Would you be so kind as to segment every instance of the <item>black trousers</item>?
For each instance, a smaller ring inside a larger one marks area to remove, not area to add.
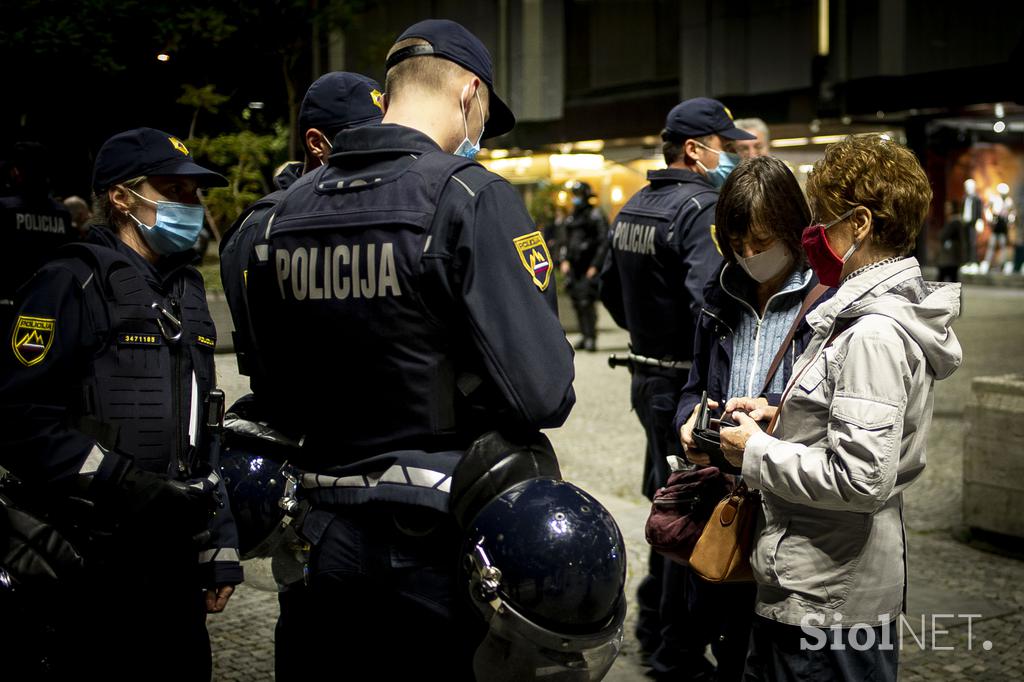
[[[644,651],[648,652],[651,668],[659,678],[686,680],[708,675],[711,667],[704,657],[704,650],[712,638],[706,625],[693,617],[690,606],[695,602],[696,578],[688,569],[650,550],[647,574],[637,590],[638,616],[636,635]],[[656,369],[636,368],[632,375],[631,402],[647,437],[642,493],[651,500],[657,489],[666,483],[669,472],[666,456],[680,453],[681,447],[673,423],[678,398],[686,378],[683,372]]]
[[[597,333],[597,317],[596,304],[598,297],[598,281],[596,277],[587,279],[583,265],[578,269],[574,266],[568,288],[573,307],[577,316],[580,334],[586,339],[596,339]]]
[[[303,639],[303,628],[309,617],[312,602],[309,590],[305,584],[299,583],[278,595],[279,607],[279,615],[275,628],[275,682],[305,682],[304,669],[310,653],[307,649],[307,644]]]
[[[866,632],[855,629],[830,630],[824,627],[819,635],[810,636],[798,626],[785,624],[755,616],[751,634],[750,645],[743,682],[896,682],[899,654],[898,638],[892,635],[893,646],[887,648],[881,645],[883,641],[882,626],[870,628]],[[895,633],[896,627],[892,626],[889,633]],[[869,641],[875,645],[865,647]]]
[[[309,584],[301,598],[301,622],[289,622],[290,636],[304,643],[302,678],[306,680],[367,680],[440,678],[447,680],[473,680],[472,657],[484,633],[483,621],[470,604],[468,584],[458,576],[460,536],[451,517],[423,509],[402,509],[393,505],[371,504],[331,509],[334,516],[311,549]]]
[[[126,547],[91,561],[80,576],[47,589],[24,591],[7,604],[0,622],[0,640],[4,653],[0,662],[0,678],[7,680],[156,680],[209,681],[212,673],[210,642],[205,623],[205,596],[196,579],[196,553],[187,547],[187,552],[158,556],[133,551],[137,547]]]

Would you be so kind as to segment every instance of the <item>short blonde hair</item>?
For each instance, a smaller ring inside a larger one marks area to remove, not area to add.
[[[914,154],[904,146],[893,141],[887,135],[872,134],[851,136],[826,148],[824,158],[815,163],[807,181],[807,192],[815,217],[822,222],[827,217],[837,217],[857,206],[865,206],[872,214],[874,239],[882,246],[904,255],[912,251],[927,214],[933,194],[927,176]]]
[[[444,58],[427,55],[408,57],[388,70],[385,79],[385,92],[391,97],[399,96],[406,87],[413,85],[428,91],[443,91],[452,79],[470,72],[454,62]],[[394,44],[388,53],[388,57],[401,49],[415,45],[430,45],[429,41],[419,38],[410,38]],[[481,79],[480,96],[486,100],[488,91],[487,86]]]

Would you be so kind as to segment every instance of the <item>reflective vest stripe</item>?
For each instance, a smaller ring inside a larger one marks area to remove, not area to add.
[[[450,492],[450,475],[443,472],[422,468],[395,464],[384,471],[370,474],[340,477],[334,477],[320,474],[306,473],[302,475],[301,486],[305,489],[350,487],[355,488],[374,488],[381,484],[404,485],[434,489],[446,493]]]

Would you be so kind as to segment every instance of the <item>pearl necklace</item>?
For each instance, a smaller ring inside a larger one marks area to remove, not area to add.
[[[861,267],[849,274],[840,281],[840,286],[849,280],[870,270],[902,260],[905,256],[893,256]]]

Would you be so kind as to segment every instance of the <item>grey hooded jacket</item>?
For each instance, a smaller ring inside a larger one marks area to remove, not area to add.
[[[950,325],[959,314],[960,285],[924,282],[916,259],[908,258],[866,271],[844,283],[832,299],[806,316],[815,336],[796,363],[773,435],[759,433],[747,440],[741,473],[750,488],[762,490],[763,524],[759,524],[752,564],[758,585],[758,615],[791,625],[878,625],[896,618],[902,607],[906,574],[906,546],[902,515],[902,491],[921,474],[926,463],[925,446],[932,414],[934,381],[951,375],[961,363],[963,351]]]

